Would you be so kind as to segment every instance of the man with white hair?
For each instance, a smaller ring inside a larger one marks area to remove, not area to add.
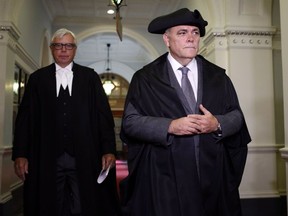
[[[77,43],[74,33],[66,29],[59,29],[52,37],[50,47],[55,63],[40,69],[31,74],[17,115],[12,158],[15,166],[15,174],[24,181],[24,216],[96,216],[115,216],[117,212],[117,198],[115,164],[115,140],[113,116],[99,77],[93,69],[76,64],[73,60],[77,49]],[[97,178],[101,170],[111,168],[108,178],[101,184],[97,184]]]

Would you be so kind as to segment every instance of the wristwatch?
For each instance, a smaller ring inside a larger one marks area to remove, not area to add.
[[[217,127],[216,133],[218,137],[222,137],[222,129],[220,123],[219,123]]]

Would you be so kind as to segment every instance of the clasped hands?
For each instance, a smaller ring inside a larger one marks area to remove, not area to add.
[[[214,116],[201,104],[199,107],[203,114],[191,114],[185,117],[173,120],[172,121],[168,129],[168,133],[176,135],[193,135],[207,133],[215,132],[217,130],[219,123],[215,116]]]

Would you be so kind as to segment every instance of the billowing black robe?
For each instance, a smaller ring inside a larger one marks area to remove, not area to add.
[[[111,153],[115,154],[115,146],[114,123],[110,107],[106,96],[103,89],[98,75],[94,70],[74,63],[72,69],[73,73],[72,96],[72,138],[75,149],[75,156],[79,182],[79,187],[83,212],[83,216],[116,216],[117,206],[116,175],[115,168],[112,169],[107,178],[102,184],[97,184],[97,178],[102,166],[101,158],[103,154]],[[55,64],[52,64],[31,74],[19,110],[16,122],[12,159],[19,157],[24,157],[28,158],[29,166],[29,172],[24,183],[24,210],[25,216],[49,216],[56,215],[56,150],[57,148],[55,139],[56,119],[56,87]]]
[[[165,54],[134,74],[130,85],[125,107],[121,135],[122,140],[128,145],[128,162],[129,174],[127,178],[122,181],[120,186],[122,209],[125,216],[204,216],[241,216],[241,209],[238,188],[241,181],[247,154],[247,144],[251,141],[244,118],[242,124],[236,133],[221,137],[217,137],[215,133],[197,135],[197,139],[193,136],[175,136],[167,134],[168,127],[172,119],[176,119],[187,115],[183,104],[179,98],[175,89],[171,84],[171,77],[167,72],[170,66],[167,59],[167,54]],[[242,115],[235,90],[229,78],[223,69],[207,61],[201,56],[196,57],[198,66],[201,90],[198,99],[213,115],[221,116],[236,110]],[[135,124],[126,124],[135,118]],[[199,144],[199,150],[195,145],[196,140]],[[198,167],[196,156],[198,155]]]

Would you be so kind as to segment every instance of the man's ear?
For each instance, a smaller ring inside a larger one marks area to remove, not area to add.
[[[164,32],[163,36],[163,40],[166,46],[169,47],[169,38],[166,32],[165,34]]]

